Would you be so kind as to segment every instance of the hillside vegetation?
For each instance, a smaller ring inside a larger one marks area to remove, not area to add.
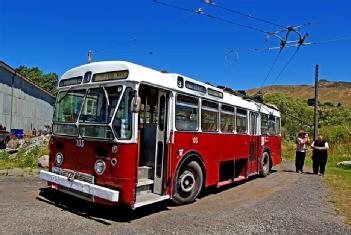
[[[339,104],[346,107],[351,108],[351,82],[333,82],[325,80],[320,80],[319,85],[319,99],[321,103],[330,103],[334,105],[338,105]],[[267,87],[251,89],[246,92],[249,94],[253,94],[260,90],[262,92],[266,94],[270,94],[279,93],[294,97],[299,97],[304,100],[307,100],[314,97],[314,86],[310,85],[276,85],[274,86],[267,86]]]

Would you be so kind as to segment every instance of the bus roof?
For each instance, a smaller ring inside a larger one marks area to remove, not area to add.
[[[190,78],[176,73],[163,73],[156,70],[129,62],[123,61],[105,61],[101,62],[96,62],[83,65],[72,69],[65,72],[61,78],[60,82],[63,81],[78,77],[83,77],[88,72],[92,72],[94,74],[116,71],[128,71],[128,77],[122,81],[128,81],[153,85],[167,89],[187,94],[194,95],[207,99],[216,101],[243,108],[268,114],[272,114],[275,116],[280,117],[280,113],[276,108],[268,106],[258,102],[245,100],[238,96],[225,92],[221,89],[211,85]],[[91,81],[83,85],[80,83],[69,87],[75,88],[87,86],[91,86],[91,84],[108,84],[115,83],[116,79],[112,81],[94,82]],[[209,89],[221,96],[216,96],[208,94]],[[179,76],[183,82],[182,87],[178,86]],[[122,80],[116,80],[119,82]]]

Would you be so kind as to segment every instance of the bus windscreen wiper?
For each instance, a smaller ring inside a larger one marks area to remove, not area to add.
[[[110,103],[108,93],[104,86],[102,87],[105,95],[105,97],[107,101],[108,106],[110,106]]]

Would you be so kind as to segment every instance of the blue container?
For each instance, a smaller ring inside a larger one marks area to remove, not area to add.
[[[11,134],[15,135],[18,139],[22,139],[24,137],[24,133],[23,129],[11,129]]]

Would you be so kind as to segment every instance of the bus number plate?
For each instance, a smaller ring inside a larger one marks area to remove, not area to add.
[[[82,139],[77,139],[76,142],[76,146],[78,147],[82,147],[80,148],[84,147],[84,140]]]

